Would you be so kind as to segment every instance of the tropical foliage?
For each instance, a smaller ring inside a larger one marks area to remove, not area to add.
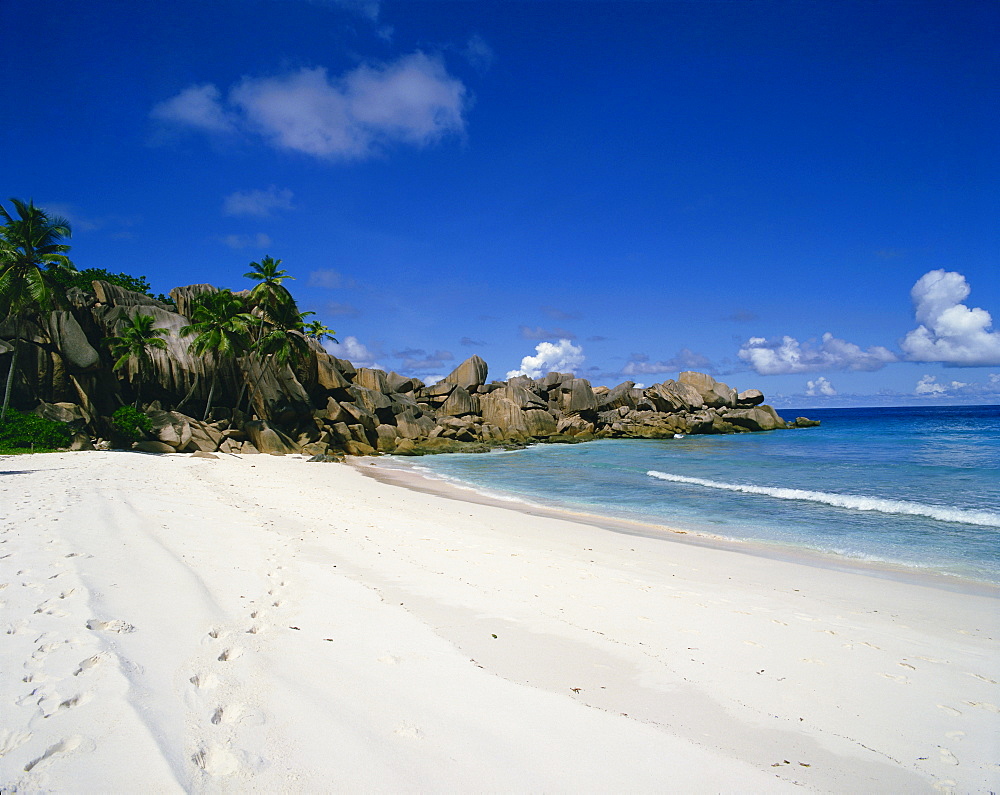
[[[14,322],[14,346],[6,380],[0,422],[6,420],[19,350],[20,332],[19,324],[23,313],[30,310],[45,311],[60,301],[60,291],[53,281],[52,274],[73,271],[73,266],[66,254],[71,247],[61,241],[71,236],[70,224],[64,218],[50,215],[32,203],[11,198],[16,216],[0,204],[0,219],[5,223],[0,229],[0,319],[12,318]]]
[[[334,336],[336,332],[325,326],[320,320],[314,320],[303,324],[303,333],[307,336],[321,342],[325,339],[329,339],[335,342],[337,342]],[[313,313],[304,313],[303,317],[308,314],[315,314]]]
[[[245,276],[256,283],[248,293],[236,294],[228,290],[208,290],[191,302],[188,323],[180,329],[181,336],[190,338],[189,353],[208,359],[205,371],[211,378],[203,416],[209,418],[224,362],[239,363],[244,375],[243,390],[234,404],[238,409],[247,390],[247,405],[266,415],[272,408],[254,400],[263,378],[285,367],[296,368],[308,357],[314,341],[336,340],[333,331],[318,320],[305,321],[313,312],[301,312],[285,283],[292,278],[279,260],[267,255],[258,262],[251,262]],[[68,221],[35,206],[32,201],[10,199],[11,209],[0,206],[0,325],[5,327],[0,353],[9,353],[0,423],[7,416],[18,365],[18,355],[26,340],[24,323],[31,314],[67,307],[66,292],[75,288],[91,292],[93,280],[104,281],[127,290],[170,302],[168,297],[151,293],[149,279],[99,268],[76,270],[68,257],[71,230]],[[154,349],[166,349],[167,330],[155,327],[155,316],[147,309],[133,308],[127,321],[114,329],[117,335],[104,338],[115,372],[121,373],[134,392],[134,407],[122,407],[136,413],[142,405],[142,386],[151,380]],[[200,375],[196,375],[188,395],[177,405],[178,409],[197,391]],[[33,422],[17,414],[19,426]]]
[[[248,311],[244,300],[227,289],[203,293],[194,300],[190,316],[191,323],[180,328],[181,336],[195,336],[188,349],[191,353],[209,358],[212,363],[212,379],[203,419],[208,418],[218,378],[219,365],[224,359],[243,355],[250,350],[249,328],[256,320]]]
[[[115,430],[128,442],[138,441],[146,437],[152,429],[151,419],[133,406],[120,406],[111,417],[111,423]]]
[[[72,288],[77,288],[90,292],[92,288],[92,281],[104,281],[130,291],[146,295],[165,303],[172,304],[172,300],[169,296],[152,293],[150,284],[147,278],[142,276],[134,276],[124,273],[114,273],[102,268],[88,268],[72,272],[61,271],[52,274],[53,281],[62,288],[63,292],[67,292]]]
[[[147,378],[152,365],[152,359],[149,352],[151,348],[164,349],[168,346],[163,337],[168,333],[163,328],[154,328],[155,319],[152,315],[137,311],[124,328],[120,336],[108,338],[104,341],[109,345],[112,356],[115,360],[113,367],[115,371],[123,369],[133,360],[137,363],[137,376],[135,380],[136,408],[140,405],[141,383]]]
[[[32,414],[10,409],[5,420],[0,426],[0,453],[19,452],[33,449],[37,451],[64,448],[69,444],[72,434],[68,426],[64,423],[48,419]]]
[[[287,271],[280,268],[281,260],[266,256],[259,262],[250,262],[252,270],[243,275],[259,283],[250,292],[249,298],[253,314],[257,317],[254,338],[247,364],[250,371],[252,363],[258,365],[259,373],[252,386],[248,398],[248,406],[252,408],[257,390],[268,369],[297,364],[309,351],[303,320],[313,312],[300,313],[292,296],[282,282],[292,278]]]

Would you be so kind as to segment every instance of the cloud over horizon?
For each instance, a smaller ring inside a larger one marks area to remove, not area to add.
[[[828,379],[823,376],[819,376],[814,380],[807,381],[807,390],[805,394],[808,396],[835,396],[837,392],[833,385]]]
[[[585,360],[582,347],[573,345],[570,339],[563,338],[556,343],[548,342],[541,342],[535,347],[536,355],[523,356],[519,370],[508,371],[507,379],[520,375],[526,375],[532,378],[537,378],[545,375],[549,372],[574,372]]]
[[[448,135],[464,133],[468,93],[464,83],[448,74],[441,58],[418,51],[387,64],[363,64],[337,77],[331,77],[325,67],[305,67],[273,77],[245,78],[230,89],[225,99],[218,87],[212,84],[193,85],[153,107],[150,116],[158,121],[211,134],[249,134],[259,136],[275,147],[329,160],[361,160],[376,156],[394,143],[425,147]]]
[[[963,274],[938,269],[928,272],[917,281],[911,291],[918,327],[907,334],[900,344],[908,360],[923,362],[940,362],[950,367],[1000,365],[1000,331],[991,331],[992,318],[989,312],[980,308],[970,308],[962,303],[972,292]]]
[[[760,375],[775,375],[811,372],[828,370],[874,371],[899,360],[896,354],[882,346],[874,346],[864,349],[855,344],[835,337],[829,332],[823,334],[819,346],[801,342],[787,335],[773,341],[762,337],[751,337],[738,351],[739,358],[745,361]]]

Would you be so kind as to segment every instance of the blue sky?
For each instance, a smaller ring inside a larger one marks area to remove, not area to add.
[[[227,0],[144,3],[7,0],[0,5],[1,198],[28,198],[71,219],[75,264],[146,275],[156,291],[201,281],[242,290],[248,263],[267,254],[284,260],[297,301],[337,331],[336,355],[433,380],[474,352],[488,361],[494,378],[512,371],[571,370],[597,384],[663,381],[683,369],[707,370],[736,388],[760,387],[778,406],[1000,401],[1000,127],[996,123],[1000,78],[1000,7],[994,2],[544,2],[380,2],[376,0]]]

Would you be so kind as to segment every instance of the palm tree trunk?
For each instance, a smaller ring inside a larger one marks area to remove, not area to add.
[[[9,405],[11,395],[14,376],[19,348],[19,339],[15,330],[14,345],[6,382],[2,407],[0,411],[0,422],[5,421]]]
[[[217,380],[218,373],[215,369],[214,371],[209,393],[206,404],[205,412],[203,418],[203,422],[207,421],[210,411]]]
[[[180,403],[176,406],[174,410],[179,412],[182,407],[191,399],[200,381],[200,373],[196,372],[195,375],[194,380],[190,389]]]
[[[141,374],[137,370],[137,381],[135,386],[136,390],[136,399],[135,406],[136,410],[140,410],[141,380]]]
[[[259,386],[266,372],[266,366],[270,359],[271,358],[265,356],[260,362],[260,373],[254,383],[249,396],[247,408],[247,413],[252,416],[253,406],[253,400],[256,395]],[[262,408],[261,415],[261,419],[266,419],[265,412]]]

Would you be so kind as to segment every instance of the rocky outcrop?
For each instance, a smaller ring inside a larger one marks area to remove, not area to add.
[[[704,373],[682,372],[678,378],[638,389],[631,380],[608,389],[568,373],[550,373],[536,380],[525,376],[489,382],[487,363],[477,355],[465,360],[437,384],[425,384],[416,378],[369,368],[355,368],[350,362],[332,356],[313,339],[307,357],[293,368],[249,356],[216,360],[191,354],[190,339],[180,336],[194,297],[216,289],[210,285],[192,285],[171,290],[174,306],[98,281],[92,292],[75,295],[70,309],[0,325],[0,361],[8,361],[15,337],[19,340],[19,361],[25,364],[21,379],[15,381],[14,406],[34,408],[41,415],[69,423],[79,433],[75,444],[85,445],[109,427],[107,419],[119,405],[135,400],[137,382],[153,430],[135,448],[146,452],[307,454],[315,456],[362,455],[379,452],[412,455],[457,451],[474,451],[539,442],[575,442],[598,438],[671,438],[678,435],[755,432],[816,425],[803,417],[788,426],[755,388],[740,392]],[[166,348],[149,350],[153,365],[141,374],[133,366],[116,374],[102,339],[116,335],[137,312],[153,316],[155,327],[165,329]],[[214,389],[210,415],[202,422],[209,393]]]
[[[475,355],[466,360],[442,380],[447,383],[454,384],[468,391],[474,391],[485,383],[488,372],[488,367],[485,361],[478,356]]]

